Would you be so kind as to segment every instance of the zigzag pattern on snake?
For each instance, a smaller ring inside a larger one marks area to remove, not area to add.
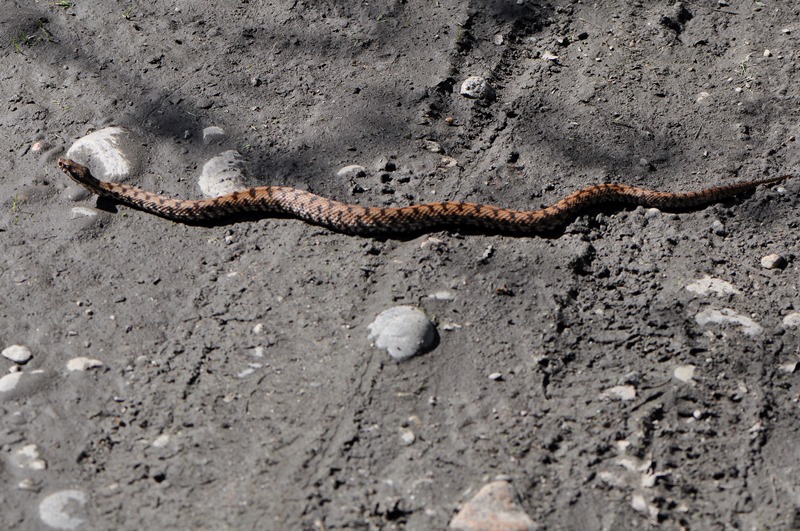
[[[95,194],[152,214],[181,222],[207,222],[249,213],[290,216],[346,234],[369,236],[416,234],[451,228],[460,228],[489,233],[522,234],[547,233],[559,228],[588,207],[604,203],[616,203],[663,209],[690,209],[721,201],[754,189],[758,186],[781,182],[790,176],[736,183],[697,191],[671,193],[618,184],[597,184],[575,192],[548,207],[539,210],[521,211],[473,203],[447,201],[401,207],[366,207],[342,203],[301,190],[282,186],[267,186],[251,188],[214,198],[199,200],[181,200],[153,194],[133,186],[103,181],[93,177],[89,169],[71,160],[58,159],[58,166],[72,179]]]

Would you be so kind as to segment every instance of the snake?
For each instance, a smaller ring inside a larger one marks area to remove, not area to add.
[[[595,184],[574,192],[551,205],[538,210],[516,210],[489,205],[457,201],[444,201],[398,207],[369,207],[343,203],[296,188],[283,186],[260,186],[202,200],[182,200],[151,193],[134,186],[100,180],[92,175],[87,167],[69,159],[61,158],[57,162],[61,170],[78,184],[99,196],[160,217],[188,224],[210,223],[242,215],[256,215],[260,217],[292,217],[345,234],[372,237],[427,233],[447,229],[467,230],[480,233],[523,235],[552,233],[590,207],[607,203],[639,206],[669,211],[693,209],[720,202],[753,190],[758,186],[778,183],[788,179],[791,175],[735,183],[689,192],[663,192],[622,184]]]

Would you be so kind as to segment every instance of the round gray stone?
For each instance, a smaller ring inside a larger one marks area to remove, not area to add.
[[[369,338],[374,340],[376,346],[381,349],[386,350],[392,358],[399,362],[409,359],[427,350],[434,344],[436,336],[436,330],[434,325],[428,318],[425,313],[416,307],[406,306],[398,306],[383,311],[368,327],[370,332]]]
[[[490,94],[491,89],[486,80],[479,76],[470,76],[463,81],[460,90],[460,94],[465,97],[473,99],[480,99],[486,97]]]
[[[204,144],[209,144],[213,143],[220,142],[225,139],[226,135],[225,131],[221,127],[215,126],[208,126],[203,131],[203,140]]]
[[[23,345],[12,345],[5,348],[0,354],[4,357],[18,364],[26,364],[32,357],[30,349]]]
[[[51,528],[65,530],[77,529],[86,521],[74,513],[80,514],[88,498],[84,492],[76,489],[69,489],[56,492],[45,497],[39,504],[39,515],[42,521]]]

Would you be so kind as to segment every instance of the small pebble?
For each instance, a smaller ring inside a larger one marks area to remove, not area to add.
[[[766,57],[770,57],[772,56],[772,52],[768,49],[765,49],[763,53],[763,56]]]
[[[648,503],[644,496],[640,493],[634,493],[631,497],[631,507],[635,510],[646,515],[652,519],[655,519],[658,515],[659,512],[657,507]]]
[[[206,162],[203,167],[201,175],[198,182],[201,190],[206,197],[215,197],[231,193],[245,188],[243,172],[243,158],[236,150],[230,150],[222,153]]]
[[[436,337],[436,328],[421,309],[409,306],[397,306],[384,311],[368,326],[369,338],[375,341],[375,346],[388,352],[390,356],[398,362],[402,362],[427,350],[434,344]]]
[[[403,445],[408,446],[414,443],[416,438],[414,432],[408,429],[402,429],[400,435],[401,441]]]
[[[525,513],[516,501],[514,493],[510,483],[506,481],[494,481],[484,486],[473,498],[463,505],[461,509],[451,521],[448,529],[462,531],[530,531],[539,529],[538,525]]]
[[[719,220],[714,220],[711,225],[711,230],[713,234],[724,237],[728,234],[723,223]]]
[[[750,336],[760,335],[764,330],[760,325],[750,318],[739,314],[732,309],[728,308],[723,308],[722,310],[708,309],[699,312],[695,317],[696,322],[702,326],[709,324],[735,324],[740,326],[743,334]]]
[[[424,142],[424,147],[429,151],[435,153],[442,153],[443,149],[439,143],[435,141],[426,139]]]
[[[439,163],[439,167],[444,168],[450,168],[454,167],[458,165],[458,160],[449,156],[445,156],[440,159]]]
[[[31,146],[31,151],[34,153],[39,153],[49,148],[50,146],[46,142],[40,141],[35,141]]]
[[[73,207],[71,210],[70,219],[87,218],[94,218],[98,216],[99,210],[93,208],[85,207]]]
[[[18,364],[26,364],[32,357],[31,351],[28,347],[21,345],[12,345],[6,348],[1,352],[2,356]]]
[[[481,99],[489,96],[491,89],[487,81],[483,77],[477,76],[470,76],[463,81],[460,90],[460,94],[465,97],[473,99]]]
[[[74,515],[80,511],[87,501],[87,496],[83,491],[71,489],[55,492],[45,497],[39,504],[39,515],[41,520],[47,525],[52,528],[64,530],[70,530],[79,528],[85,521],[85,520]]]
[[[450,301],[455,300],[456,296],[455,292],[448,290],[439,290],[428,295],[428,298],[439,300]]]
[[[490,258],[494,255],[494,249],[493,245],[489,244],[484,250],[483,254],[482,255],[479,260],[479,263],[483,264],[487,263]]]
[[[707,92],[703,91],[698,94],[695,98],[695,102],[699,104],[703,104],[712,103],[711,94]]]
[[[560,60],[559,56],[550,51],[545,50],[540,57],[544,60],[550,61],[556,63]]]
[[[41,483],[36,481],[31,478],[25,478],[18,482],[17,487],[20,490],[32,492],[39,492]]]
[[[367,175],[367,171],[365,167],[358,165],[350,165],[342,167],[337,173],[337,176],[343,178],[355,178],[364,177]]]
[[[600,394],[601,399],[626,401],[634,399],[636,396],[636,391],[634,387],[630,385],[620,385],[607,389]]]
[[[151,446],[157,448],[162,448],[167,446],[170,440],[170,436],[166,434],[160,434],[151,444]]]
[[[783,326],[787,328],[800,328],[800,312],[794,312],[785,316],[782,321]]]
[[[714,278],[708,275],[703,278],[698,280],[686,286],[686,290],[703,296],[712,295],[712,294],[721,297],[728,295],[733,295],[741,292],[731,284],[723,280]]]
[[[70,371],[84,371],[90,369],[102,367],[105,365],[100,360],[83,357],[77,357],[70,359],[67,363],[67,369]]]
[[[675,368],[673,374],[675,378],[683,382],[688,383],[693,379],[696,367],[693,365],[684,365]]]
[[[488,375],[488,378],[493,381],[499,381],[503,380],[503,375],[499,372],[495,372]]]
[[[773,253],[763,257],[760,262],[762,267],[766,269],[784,269],[787,265],[787,261],[784,257],[779,254]]]
[[[40,458],[39,449],[36,444],[28,444],[15,451],[12,458],[15,465],[19,468],[35,471],[41,471],[46,469],[47,465],[46,461]]]
[[[225,131],[221,127],[215,126],[210,126],[203,129],[203,143],[207,145],[212,143],[216,143],[220,142],[225,139],[226,135]]]

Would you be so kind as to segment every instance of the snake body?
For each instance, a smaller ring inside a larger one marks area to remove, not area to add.
[[[539,210],[521,211],[474,203],[447,201],[401,207],[368,207],[346,204],[291,187],[277,186],[255,187],[213,198],[198,200],[181,200],[154,194],[133,186],[99,180],[93,176],[88,168],[71,160],[58,159],[59,167],[73,180],[95,194],[152,214],[180,222],[191,223],[211,222],[244,214],[258,214],[293,217],[343,233],[364,236],[382,236],[424,233],[449,228],[459,228],[488,233],[524,234],[547,233],[559,228],[588,207],[604,203],[616,203],[671,210],[695,208],[724,200],[763,185],[781,182],[791,176],[785,176],[737,183],[696,191],[671,193],[618,184],[597,184],[575,192],[548,207]]]

